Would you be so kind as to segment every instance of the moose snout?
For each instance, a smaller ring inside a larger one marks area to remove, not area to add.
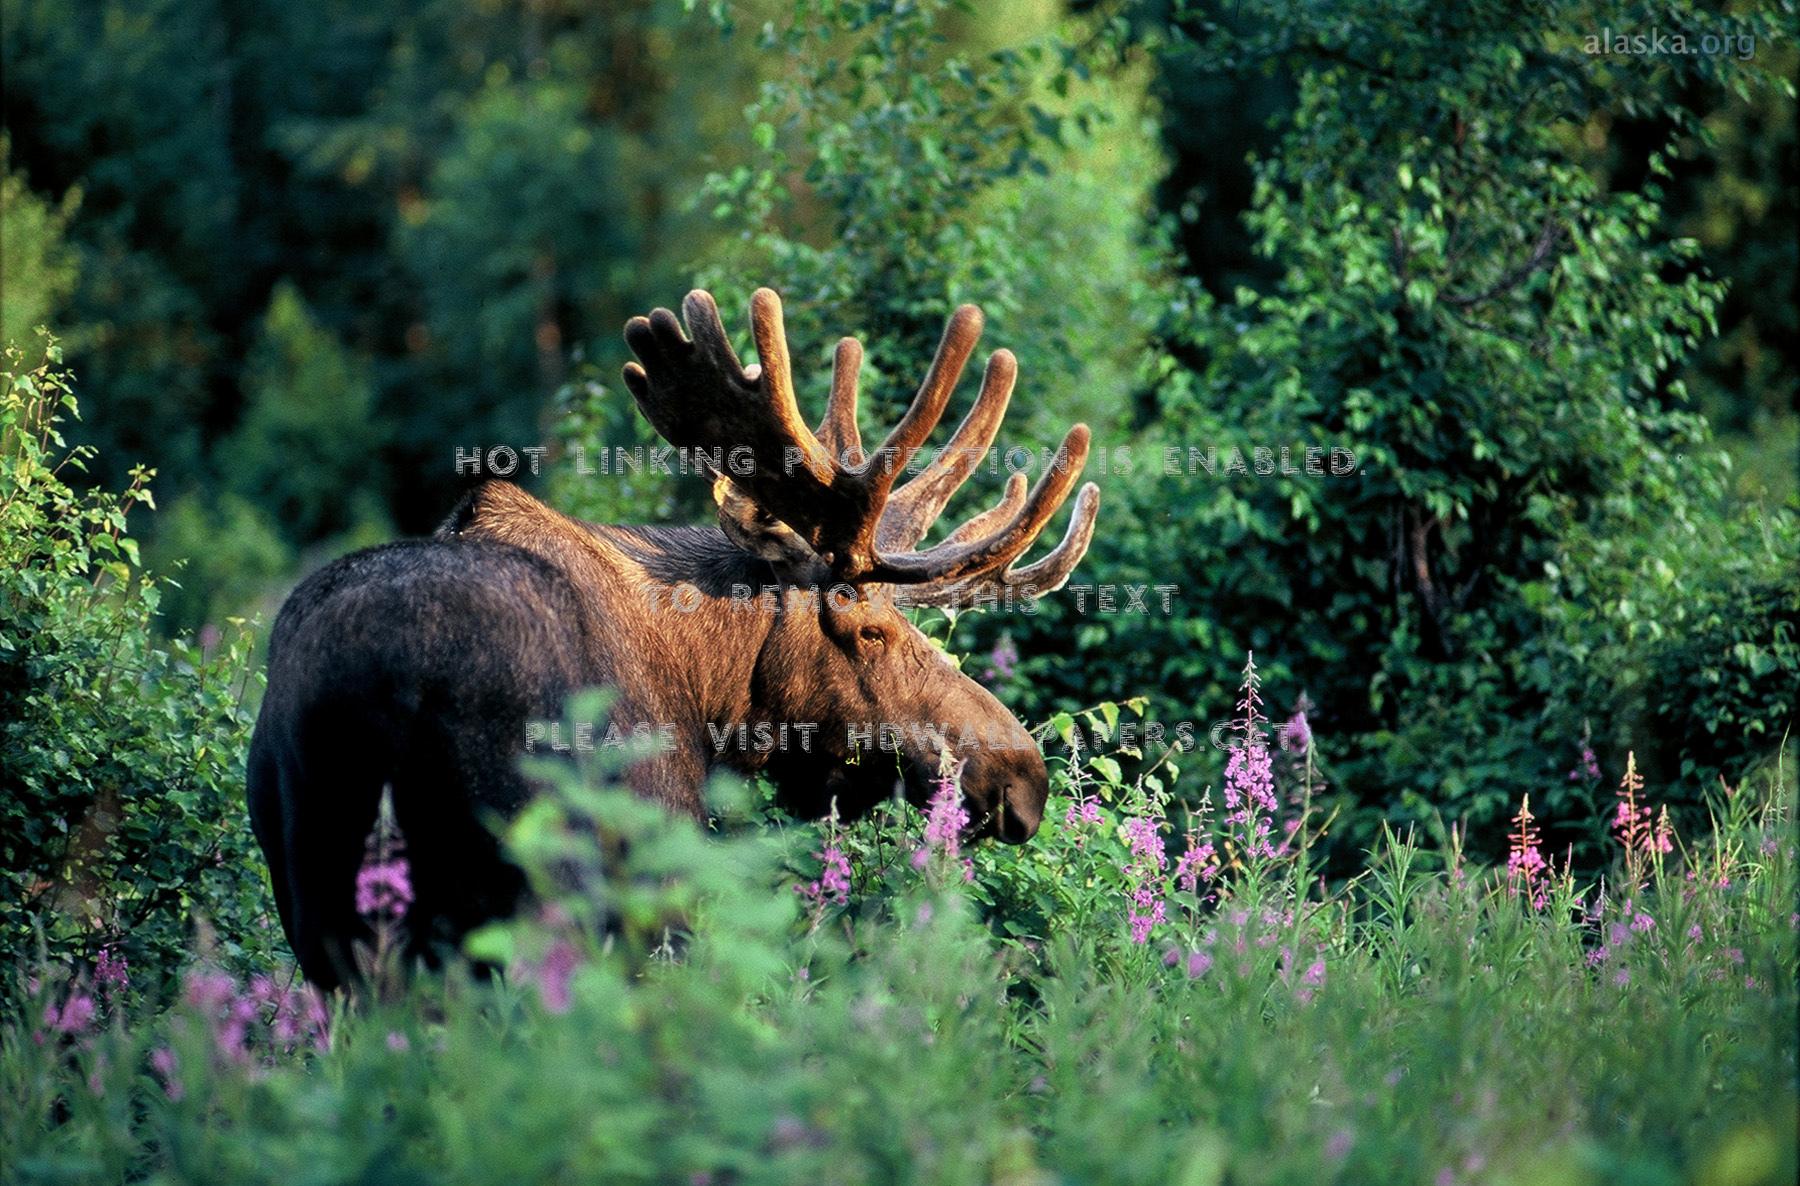
[[[997,839],[1006,844],[1021,844],[1031,840],[1041,824],[1043,813],[1044,793],[1024,786],[1008,787],[1001,801],[1002,809],[997,813],[995,835]]]
[[[979,823],[978,831],[1007,844],[1021,844],[1033,838],[1041,823],[1048,791],[1048,774],[1042,758],[1034,746],[1028,751],[984,754],[980,766],[973,762],[965,773],[964,790],[970,802],[971,818]]]

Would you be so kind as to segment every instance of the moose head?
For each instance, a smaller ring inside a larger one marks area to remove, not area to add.
[[[668,309],[629,321],[625,337],[640,361],[626,365],[623,378],[642,412],[661,436],[706,458],[744,449],[751,464],[712,474],[720,527],[735,547],[769,565],[780,592],[761,601],[772,614],[751,669],[750,712],[761,721],[823,723],[815,745],[778,749],[768,762],[791,807],[817,815],[831,807],[855,816],[893,791],[896,762],[883,756],[890,740],[908,796],[921,801],[930,778],[952,763],[959,771],[974,833],[1020,843],[1036,833],[1047,792],[1047,772],[1034,740],[989,691],[958,671],[901,612],[901,606],[963,606],[1039,596],[1063,586],[1090,544],[1098,508],[1098,488],[1085,484],[1061,544],[1039,561],[1015,568],[1074,487],[1090,447],[1086,425],[1074,426],[1033,488],[1014,473],[999,501],[923,551],[917,546],[993,444],[1018,376],[1015,358],[1004,348],[991,355],[975,403],[944,449],[901,484],[944,412],[982,331],[980,309],[965,304],[951,316],[932,364],[910,406],[877,449],[865,450],[856,420],[861,344],[848,336],[837,344],[827,408],[815,434],[798,411],[779,297],[764,287],[751,300],[751,326],[760,364],[741,365],[710,295],[696,290],[683,302],[688,333]]]
[[[385,786],[406,839],[415,896],[405,926],[423,952],[513,908],[523,885],[490,828],[534,793],[519,762],[579,687],[611,687],[610,727],[652,730],[664,745],[625,770],[634,791],[698,816],[709,769],[769,772],[792,811],[853,817],[902,788],[921,803],[935,774],[958,768],[972,835],[1022,843],[1038,828],[1047,792],[1046,768],[1032,738],[991,694],[956,669],[905,617],[903,606],[959,606],[1034,597],[1062,586],[1086,550],[1094,530],[1099,491],[1083,486],[1063,540],[1039,561],[1014,567],[1071,492],[1088,454],[1088,429],[1075,426],[1033,488],[1014,474],[999,501],[922,551],[918,544],[993,443],[1016,380],[1012,354],[994,353],[974,405],[943,450],[911,472],[979,338],[981,314],[970,305],[955,311],[917,396],[878,449],[864,451],[855,416],[861,346],[840,342],[826,412],[815,434],[798,411],[778,297],[767,289],[755,293],[750,314],[760,365],[740,365],[707,293],[686,298],[687,333],[667,309],[630,321],[625,336],[638,357],[623,378],[659,434],[710,459],[720,529],[599,525],[568,518],[509,483],[490,481],[473,490],[433,537],[370,548],[325,566],[294,589],[272,630],[266,691],[247,762],[250,811],[287,933],[307,977],[326,988],[356,977],[354,943],[367,932],[353,905],[356,871]]]

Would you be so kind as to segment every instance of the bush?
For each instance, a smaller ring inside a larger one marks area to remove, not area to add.
[[[83,447],[66,450],[60,426],[78,408],[56,344],[48,339],[44,360],[29,368],[21,351],[9,348],[0,382],[0,965],[15,970],[42,945],[55,957],[94,961],[104,949],[142,969],[173,970],[190,941],[195,914],[205,912],[220,928],[228,952],[265,960],[272,944],[262,868],[245,824],[240,791],[250,719],[243,702],[256,688],[248,638],[242,631],[204,651],[188,642],[159,643],[151,631],[164,588],[142,570],[126,521],[131,508],[152,505],[148,471],[139,467],[123,492],[79,491],[69,483],[92,454]]]
[[[1506,868],[1482,869],[1452,839],[1438,852],[1385,832],[1355,886],[1323,894],[1311,879],[1320,815],[1306,808],[1304,752],[1265,741],[1251,680],[1245,685],[1232,766],[1211,819],[1167,819],[1151,779],[1121,780],[1109,754],[1057,762],[1051,813],[1033,846],[961,852],[953,835],[960,790],[946,782],[921,829],[906,810],[851,827],[755,827],[741,798],[722,793],[715,835],[618,789],[601,754],[541,770],[551,788],[511,825],[509,840],[541,897],[535,913],[476,935],[471,946],[510,967],[505,979],[425,978],[343,1011],[287,990],[275,970],[247,981],[196,967],[177,1008],[158,1018],[136,1009],[114,969],[75,978],[52,966],[0,1030],[0,1154],[23,1183],[67,1178],[706,1183],[1390,1182],[1787,1183],[1797,1169],[1793,803],[1783,783],[1721,799],[1717,834],[1674,843],[1634,785],[1621,803],[1626,845],[1603,883],[1582,887],[1545,855],[1522,809]],[[1044,891],[1059,897],[1040,930],[997,932],[985,903]]]
[[[1657,70],[1718,74],[1736,88],[1781,85],[1752,66],[1696,59],[1621,63],[1568,45],[1572,31],[1606,19],[1593,5],[1554,2],[1521,8],[1360,5],[1355,14],[1258,3],[1215,20],[1195,5],[1192,57],[1213,70],[1293,70],[1297,96],[1274,153],[1259,161],[1249,225],[1280,281],[1215,301],[1194,284],[1164,315],[1165,354],[1149,362],[1137,469],[1113,486],[1090,563],[1113,580],[1179,584],[1174,616],[1084,618],[1056,605],[1020,633],[1032,713],[1072,696],[1091,699],[1096,668],[1151,696],[1158,715],[1218,720],[1229,701],[1220,659],[1251,648],[1283,682],[1304,680],[1334,766],[1333,793],[1351,814],[1338,856],[1349,868],[1382,824],[1454,815],[1489,837],[1525,793],[1571,829],[1582,858],[1598,858],[1605,839],[1570,785],[1588,726],[1604,767],[1616,774],[1628,749],[1654,756],[1676,799],[1697,816],[1702,787],[1772,747],[1793,715],[1790,597],[1800,540],[1791,512],[1770,509],[1762,536],[1738,526],[1746,512],[1725,499],[1703,420],[1684,409],[1683,366],[1709,332],[1721,291],[1697,263],[1698,245],[1661,233],[1662,190],[1683,140],[1650,155],[1638,191],[1607,190],[1589,171],[1572,131],[1637,103],[1682,128],[1688,115]],[[1162,474],[1164,445],[1242,451],[1238,471]],[[1638,703],[1666,692],[1698,699],[1718,714],[1670,731],[1662,709]],[[1350,450],[1358,465],[1348,474],[1302,472],[1306,448]],[[1767,36],[1771,11],[1745,13],[1744,29]]]

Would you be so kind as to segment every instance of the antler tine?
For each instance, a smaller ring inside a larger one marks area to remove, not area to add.
[[[879,450],[869,458],[861,470],[869,482],[879,503],[883,501],[917,449],[921,447],[941,419],[956,385],[981,335],[984,317],[977,306],[966,304],[958,307],[948,321],[932,363],[916,395],[899,422],[890,431]]]
[[[937,425],[980,336],[983,315],[972,304],[959,307],[949,320],[930,368],[908,409],[877,452],[852,463],[845,453],[862,450],[856,415],[860,343],[845,337],[836,349],[830,400],[816,436],[802,420],[795,395],[780,299],[771,289],[759,288],[751,299],[751,322],[760,364],[745,368],[734,353],[712,297],[695,290],[682,303],[688,330],[665,308],[627,322],[625,337],[640,361],[626,364],[623,377],[644,414],[666,441],[677,446],[749,448],[754,466],[715,483],[722,523],[739,546],[789,557],[808,548],[839,580],[914,585],[921,605],[974,588],[1036,580],[1065,581],[1091,540],[1098,495],[1091,483],[1084,487],[1066,537],[1049,556],[1015,573],[1007,568],[1032,545],[1073,488],[1089,454],[1089,429],[1079,424],[1068,432],[1050,467],[1027,494],[1023,476],[1014,475],[997,505],[969,520],[938,545],[922,553],[912,549],[993,443],[1017,378],[1011,352],[997,350],[990,360],[976,401],[944,452],[913,480],[893,490],[898,475]],[[771,518],[786,530],[785,536],[767,531]]]
[[[834,357],[832,386],[825,415],[817,435],[834,460],[842,464],[860,466],[863,462],[860,432],[857,423],[858,379],[863,355],[861,343],[853,337],[844,337],[838,344]],[[857,455],[853,461],[849,455],[853,453]]]
[[[792,380],[782,308],[779,296],[766,286],[754,291],[751,301],[752,332],[761,365],[760,383],[786,446],[801,450],[799,462],[825,484],[832,485],[836,468],[826,449],[806,425],[800,414]],[[713,325],[719,325],[716,306],[705,292],[691,293],[687,303],[695,307],[704,306]],[[784,471],[794,458],[784,455],[782,461]]]
[[[943,543],[925,552],[878,553],[872,578],[902,584],[952,584],[970,580],[1004,567],[1028,549],[1071,490],[1086,462],[1090,435],[1087,426],[1079,423],[1070,430],[1056,453],[1054,461],[1032,489],[1023,507],[1003,526],[983,538],[960,544]]]
[[[1024,589],[1031,598],[1056,591],[1064,585],[1088,550],[1095,528],[1100,499],[1099,488],[1089,481],[1078,492],[1073,513],[1064,537],[1048,555],[1023,568],[947,583],[934,583],[907,587],[900,598],[906,605],[967,608],[976,605],[985,597],[998,598],[1010,589]]]
[[[820,557],[848,556],[853,569],[869,548],[857,542],[872,533],[875,507],[864,484],[847,480],[800,416],[792,382],[779,298],[769,288],[758,289],[751,301],[752,327],[761,365],[743,368],[731,347],[713,298],[702,290],[690,293],[683,303],[691,341],[672,312],[662,308],[627,322],[625,338],[642,363],[627,363],[623,376],[644,415],[665,441],[683,447],[750,449],[752,470],[733,474],[730,482],[764,512],[788,526]]]
[[[1002,574],[1002,581],[1009,585],[1030,584],[1040,593],[1054,592],[1062,587],[1089,548],[1096,525],[1100,499],[1100,488],[1091,481],[1083,485],[1077,495],[1074,509],[1064,537],[1050,553],[1022,569]]]
[[[1026,502],[1027,480],[1023,474],[1015,473],[1009,477],[1001,499],[992,507],[972,517],[954,530],[942,543],[946,545],[957,545],[981,538],[1015,517]]]
[[[877,546],[885,550],[911,549],[923,538],[956,491],[961,488],[991,445],[1004,418],[1016,380],[1018,363],[1011,352],[1002,348],[989,358],[977,400],[944,449],[927,468],[890,495],[877,530]],[[991,524],[983,516],[995,514],[999,507],[965,524],[945,542],[971,539],[970,528],[981,520],[983,529]],[[1012,514],[1023,501],[1024,478],[1019,476],[1017,497],[1013,497],[1010,481],[1008,491]]]

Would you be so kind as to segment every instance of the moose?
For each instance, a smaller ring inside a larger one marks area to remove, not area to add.
[[[385,787],[407,846],[414,896],[404,924],[421,953],[517,908],[524,884],[492,830],[533,793],[519,761],[534,727],[561,716],[566,697],[584,687],[612,688],[611,723],[655,729],[666,743],[625,770],[629,788],[678,812],[704,816],[703,785],[712,768],[767,772],[789,812],[852,818],[899,791],[920,805],[945,763],[960,764],[969,836],[1022,844],[1037,831],[1047,794],[1047,768],[1031,736],[991,693],[957,670],[901,612],[903,605],[959,605],[1060,589],[1089,547],[1100,499],[1091,481],[1080,489],[1064,539],[1039,561],[1015,567],[1069,495],[1088,456],[1089,429],[1076,424],[1028,493],[1024,474],[1012,474],[999,501],[924,550],[916,547],[994,441],[1016,381],[1016,360],[1006,349],[991,355],[975,402],[945,448],[915,467],[980,337],[982,313],[969,304],[952,314],[922,386],[878,450],[864,451],[856,421],[861,345],[852,337],[837,344],[826,411],[815,434],[798,412],[779,297],[766,287],[750,303],[757,364],[740,365],[709,293],[688,294],[683,324],[665,308],[628,322],[625,383],[642,413],[664,440],[714,458],[732,451],[752,464],[710,467],[717,528],[596,525],[563,515],[512,484],[492,480],[471,491],[432,537],[379,545],[336,560],[300,583],[278,614],[246,774],[251,825],[269,864],[280,918],[305,977],[326,990],[355,980],[354,944],[369,933],[354,909],[354,882]],[[720,734],[749,721],[814,724],[805,747],[719,746]],[[894,723],[895,752],[867,754],[857,723]],[[747,614],[743,588],[780,590]]]

